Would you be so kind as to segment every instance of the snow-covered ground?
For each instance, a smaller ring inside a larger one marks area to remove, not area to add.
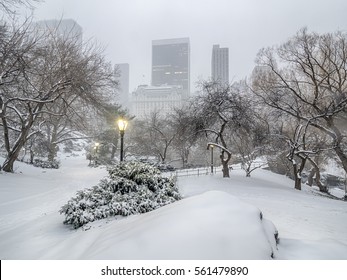
[[[293,182],[287,178],[264,170],[258,170],[253,173],[251,178],[246,178],[243,171],[233,170],[229,179],[221,178],[221,175],[178,178],[178,185],[185,199],[175,203],[145,214],[126,218],[102,220],[92,223],[83,229],[73,230],[62,223],[64,217],[57,212],[77,190],[96,185],[107,173],[104,168],[90,168],[84,155],[75,157],[62,157],[62,168],[55,170],[41,169],[17,162],[15,174],[0,173],[0,259],[239,259],[269,259],[269,246],[264,246],[271,238],[271,227],[266,220],[272,221],[279,233],[280,242],[275,253],[275,259],[347,259],[347,203],[322,196],[307,187],[300,192],[293,189]],[[259,210],[263,213],[265,225],[260,225]]]
[[[192,196],[213,189],[223,191],[236,196],[244,201],[257,207],[262,211],[264,217],[272,221],[278,230],[280,241],[276,257],[280,259],[347,259],[347,203],[342,201],[331,199],[321,195],[316,191],[304,186],[302,191],[298,191],[293,188],[293,181],[283,176],[275,174],[265,170],[257,170],[253,172],[251,178],[246,178],[244,171],[238,170],[231,171],[231,178],[223,178],[220,176],[190,177],[182,178],[179,182],[181,187],[181,191],[184,196]],[[335,193],[341,196],[343,191],[335,189]]]

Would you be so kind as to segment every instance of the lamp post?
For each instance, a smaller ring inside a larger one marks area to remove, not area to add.
[[[210,145],[211,149],[211,174],[213,174],[213,150],[214,146],[212,145]]]
[[[127,121],[123,119],[119,119],[117,122],[120,133],[121,140],[120,155],[120,159],[121,163],[123,160],[123,156],[124,156],[123,152],[124,148],[124,134],[127,127],[128,122]]]
[[[101,143],[96,142],[95,145],[95,147],[94,147],[96,154],[98,152],[98,148],[100,144]]]

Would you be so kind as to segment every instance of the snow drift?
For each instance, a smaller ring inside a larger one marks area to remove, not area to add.
[[[129,217],[106,224],[92,223],[92,228],[87,231],[80,230],[59,246],[63,249],[69,248],[69,252],[55,252],[46,254],[43,258],[55,259],[65,254],[64,258],[93,259],[234,259],[270,259],[276,250],[275,229],[272,223],[263,219],[260,211],[255,207],[245,203],[233,196],[224,192],[216,191],[210,191],[203,194],[188,198],[182,200],[145,214]]]

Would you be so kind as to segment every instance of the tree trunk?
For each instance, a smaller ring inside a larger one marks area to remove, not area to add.
[[[47,159],[51,162],[54,161],[55,158],[57,154],[57,145],[52,143],[49,143],[49,149],[48,149],[49,151]]]
[[[183,147],[183,152],[181,152],[181,156],[183,167],[184,169],[187,166],[188,162],[189,153],[189,149],[184,149]]]
[[[347,174],[347,157],[343,150],[340,146],[341,145],[339,145],[334,148],[334,149],[341,162],[344,169]]]
[[[224,153],[226,152],[222,151],[220,157],[222,165],[222,166],[223,177],[225,177],[229,178],[230,176],[229,168],[228,164],[231,158],[231,154],[228,154],[227,152],[227,157],[228,158],[224,159]]]
[[[242,163],[241,168],[245,170],[244,171],[246,172],[246,177],[251,177],[251,163]]]
[[[307,185],[311,187],[313,184],[313,177],[315,174],[316,173],[315,168],[312,168],[310,171],[307,182]]]
[[[14,172],[14,167],[13,169],[14,163],[17,157],[13,156],[9,156],[5,161],[3,165],[2,170],[6,172]]]
[[[334,120],[333,118],[329,118],[327,121],[328,127],[333,130],[334,134],[335,135],[329,135],[333,138],[334,142],[334,150],[339,158],[344,169],[347,174],[347,155],[344,151],[342,147],[341,148],[343,138],[344,138],[339,128],[334,124]]]
[[[34,162],[34,157],[35,155],[33,150],[32,149],[31,147],[30,149],[30,162],[28,163],[33,164]]]
[[[7,157],[2,167],[2,170],[6,172],[12,172],[14,171],[13,167],[14,163],[17,159],[21,150],[24,146],[26,142],[28,139],[29,132],[33,124],[36,117],[32,114],[30,114],[27,121],[25,126],[23,127],[22,128],[21,132],[11,150],[9,146],[6,148],[8,152]],[[37,109],[33,110],[33,112],[37,111],[43,107],[43,103],[38,105]],[[5,143],[9,141],[9,139],[5,138]],[[5,137],[8,137],[8,135],[5,135]],[[7,130],[7,125],[6,128]]]
[[[222,167],[223,177],[225,177],[229,178],[230,176],[229,170],[228,161],[222,160]]]
[[[25,144],[19,144],[13,151],[13,152],[8,155],[4,163],[3,162],[2,170],[6,172],[14,172],[14,163],[17,159],[21,149],[24,145]]]
[[[296,174],[295,179],[295,189],[299,190],[303,189],[301,187],[301,183],[302,179],[299,175],[298,177],[298,174]]]
[[[295,185],[295,189],[300,190],[301,190],[301,182],[302,178],[301,177],[301,173],[298,171],[301,169],[298,169],[297,164],[295,160],[292,161],[293,167],[293,172]]]
[[[298,155],[298,157],[301,161],[299,168],[297,164],[297,163],[293,158],[292,160],[294,175],[295,185],[295,189],[300,190],[302,189],[301,185],[302,181],[302,172],[305,166],[306,162],[306,158],[302,157]]]
[[[57,129],[58,129],[57,125],[54,124],[52,134],[50,138],[48,150],[48,161],[53,162],[57,154],[57,143],[56,145],[57,137]]]
[[[316,183],[319,188],[320,191],[326,193],[328,193],[328,189],[327,186],[324,186],[321,181],[320,178],[320,173],[319,168],[316,172]]]
[[[293,165],[294,177],[295,185],[295,189],[299,190],[303,189],[301,187],[301,182],[302,180],[301,175],[298,174],[298,170],[296,165],[297,164]]]
[[[17,159],[21,150],[24,146],[28,133],[29,129],[28,128],[24,128],[21,134],[14,145],[12,149],[8,154],[6,159],[4,163],[3,162],[2,170],[6,172],[13,172],[14,170],[13,165],[14,167],[14,163]]]
[[[328,191],[327,186],[324,186],[321,181],[320,172],[320,170],[316,162],[313,160],[309,158],[308,159],[313,166],[313,170],[314,170],[313,174],[317,175],[315,177],[316,184],[321,192],[327,193]],[[312,171],[311,169],[310,176]],[[312,175],[312,179],[313,181],[313,177]]]

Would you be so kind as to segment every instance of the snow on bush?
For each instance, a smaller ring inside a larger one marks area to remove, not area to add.
[[[39,159],[35,159],[33,163],[34,166],[37,167],[51,169],[58,169],[60,166],[60,162],[56,160],[50,161],[46,161]]]
[[[100,181],[98,185],[77,192],[76,196],[72,198],[61,208],[60,213],[65,215],[64,223],[73,225],[75,229],[89,222],[117,215],[128,216],[128,215],[137,214],[148,212],[181,199],[178,189],[175,185],[172,178],[163,177],[158,169],[146,164],[137,162],[125,162],[108,169],[109,177]]]

